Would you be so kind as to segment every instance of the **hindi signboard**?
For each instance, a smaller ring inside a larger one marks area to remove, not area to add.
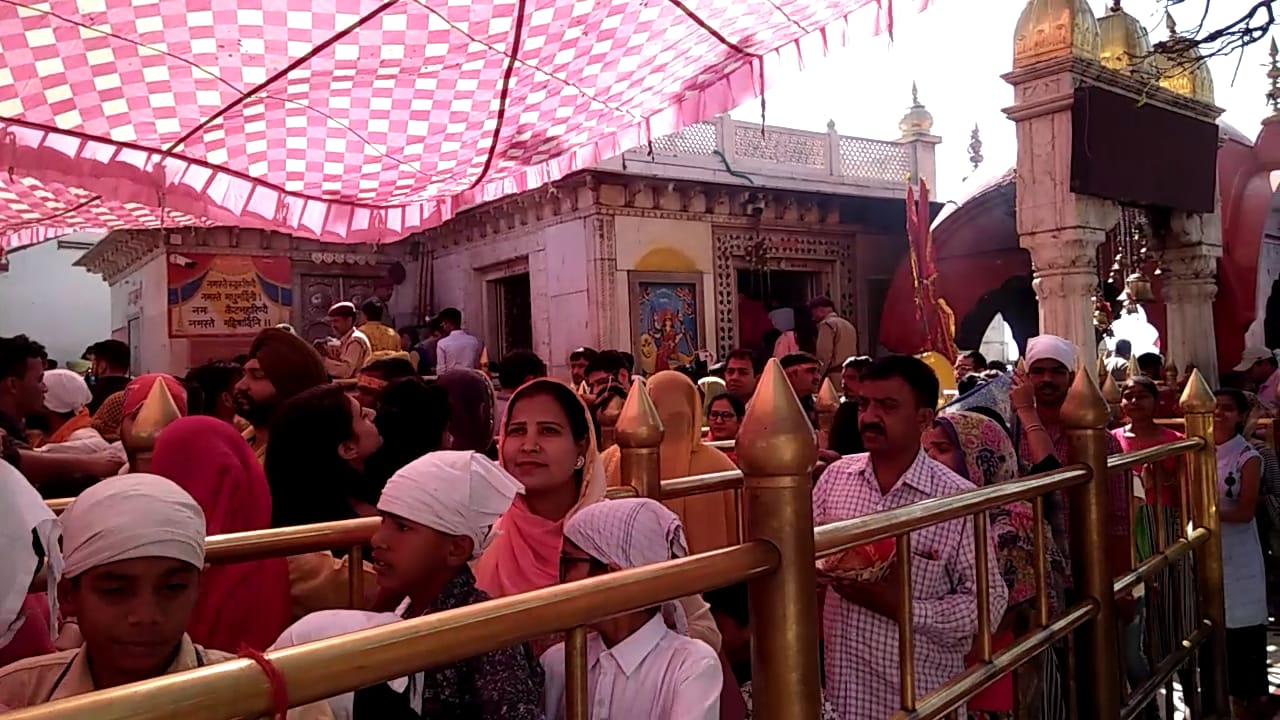
[[[292,299],[290,260],[286,257],[242,256],[238,255],[184,255],[172,257],[168,266],[168,298],[170,333],[174,337],[253,334],[264,328],[290,322]]]

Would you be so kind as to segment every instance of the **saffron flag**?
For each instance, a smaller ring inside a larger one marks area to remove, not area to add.
[[[929,192],[926,182],[921,178],[919,197],[911,186],[907,187],[906,227],[908,239],[917,319],[923,326],[925,342],[922,352],[936,352],[954,363],[958,355],[958,350],[955,344],[955,316],[946,302],[937,292],[937,267],[930,226]]]

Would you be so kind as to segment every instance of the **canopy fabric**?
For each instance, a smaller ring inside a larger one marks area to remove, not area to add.
[[[334,242],[389,242],[447,220],[459,208],[529,189],[759,96],[773,72],[800,67],[802,58],[854,37],[891,29],[893,0],[401,0],[16,0],[0,3],[0,248],[30,243],[68,231],[220,224],[267,229]],[[931,0],[911,0],[914,11]]]

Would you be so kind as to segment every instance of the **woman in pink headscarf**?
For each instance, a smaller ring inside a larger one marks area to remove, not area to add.
[[[252,449],[232,426],[215,418],[202,416],[178,419],[166,428],[157,439],[152,460],[152,471],[174,481],[194,498],[206,515],[207,536],[271,528],[271,495],[265,474]],[[193,641],[202,646],[228,652],[238,652],[243,645],[262,651],[271,645],[291,621],[288,569],[286,558],[272,558],[263,560],[211,566],[202,574],[199,598],[187,629]]]
[[[497,523],[498,534],[474,566],[478,587],[494,598],[545,588],[559,583],[565,522],[586,506],[605,501],[605,472],[599,458],[591,416],[585,404],[569,386],[554,379],[540,378],[525,384],[510,397],[499,447],[501,464],[526,488]],[[705,641],[718,650],[721,639],[705,602],[699,597],[682,599],[691,636]],[[550,638],[533,643],[535,651],[543,651],[560,638]]]

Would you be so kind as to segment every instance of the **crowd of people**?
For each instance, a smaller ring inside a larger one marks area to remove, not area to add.
[[[768,356],[757,349],[736,349],[717,363],[663,371],[632,385],[635,361],[626,351],[579,348],[568,355],[569,378],[551,378],[545,360],[528,351],[509,352],[488,375],[481,342],[461,329],[461,313],[447,309],[432,322],[441,332],[424,341],[382,325],[378,307],[339,303],[330,313],[336,338],[311,344],[284,326],[261,331],[245,357],[193,367],[181,378],[159,373],[130,376],[128,345],[111,340],[92,346],[88,378],[71,368],[50,369],[42,346],[25,336],[0,338],[0,535],[5,541],[0,610],[0,706],[14,709],[215,663],[245,653],[285,647],[732,545],[740,532],[737,506],[728,490],[669,501],[605,499],[607,487],[625,484],[619,450],[600,439],[628,392],[648,392],[665,427],[659,453],[662,480],[735,468],[735,452],[715,446],[735,438]],[[848,356],[852,330],[820,299],[812,305],[825,357],[790,347],[777,358],[820,440],[812,503],[817,526],[1062,467],[1068,459],[1062,408],[1080,361],[1074,344],[1049,334],[1030,339],[1019,369],[994,368],[976,353],[962,353],[956,367],[966,392],[940,409],[940,379],[918,358]],[[592,623],[587,651],[591,718],[751,718],[750,617],[743,583]],[[933,691],[972,665],[980,612],[987,612],[996,650],[1036,627],[1034,511],[1021,501],[990,511],[986,568],[976,563],[974,525],[965,517],[912,532],[910,588],[917,694]],[[1267,504],[1275,455],[1253,443],[1255,403],[1239,390],[1220,390],[1216,414],[1231,691],[1242,717],[1267,717],[1265,539],[1254,519]],[[566,650],[559,636],[541,638],[289,711],[292,718],[563,718]],[[894,567],[876,578],[852,578],[819,565],[825,718],[883,720],[900,708],[898,622],[902,585]],[[1183,466],[1173,460],[1107,478],[1107,551],[1113,573],[1124,573],[1182,533]],[[1165,569],[1149,597],[1119,599],[1129,682],[1135,687],[1198,625],[1190,567]],[[206,567],[206,536],[349,519],[381,517],[362,562],[340,550]],[[970,718],[1065,717],[1064,649],[1057,648],[1018,668],[966,704]],[[1148,447],[1180,436],[1155,422],[1168,379],[1139,360],[1125,375],[1111,438],[1111,452]],[[1044,503],[1050,611],[1059,612],[1079,598],[1073,571],[1069,496],[1055,492]],[[349,597],[351,563],[366,574],[365,598]],[[834,409],[819,399],[827,379],[839,390]],[[988,578],[989,607],[977,605],[979,574]],[[75,497],[59,518],[43,500]]]

